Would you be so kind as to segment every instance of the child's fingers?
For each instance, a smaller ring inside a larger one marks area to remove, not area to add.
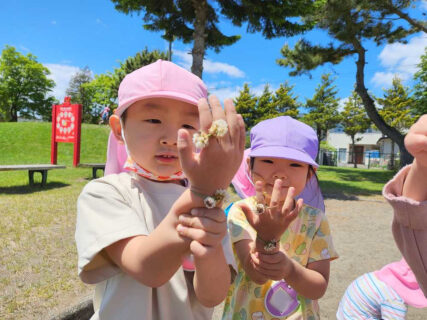
[[[263,193],[264,183],[261,181],[259,180],[255,182],[255,198],[258,204],[259,203],[264,203],[264,197]]]
[[[289,187],[287,195],[284,203],[282,209],[282,214],[286,215],[285,216],[289,213],[294,209],[294,205],[295,199],[294,201],[295,193],[295,188],[293,187]]]
[[[255,257],[259,264],[262,260],[262,262],[268,264],[276,264],[283,260],[283,253],[281,252],[280,251],[273,254],[264,254],[260,252],[256,251],[258,252],[253,252],[251,255],[254,259]]]
[[[212,115],[208,102],[205,98],[201,98],[198,102],[199,118],[200,126],[200,130],[203,132],[208,132],[209,129],[212,123]]]
[[[233,143],[238,146],[239,146],[240,138],[240,126],[239,119],[236,112],[234,105],[231,99],[226,99],[224,102],[225,109],[225,113],[229,130],[229,134],[231,141],[229,141]]]
[[[213,246],[220,244],[224,236],[224,233],[218,234],[208,232],[202,229],[194,228],[187,227],[182,224],[178,224],[176,228],[180,236],[188,238],[199,242],[204,245]]]
[[[243,203],[241,204],[239,204],[240,209],[242,210],[246,217],[246,218],[251,225],[253,226],[257,224],[259,220],[259,219],[258,215],[254,213],[253,209],[248,206],[247,204]]]
[[[178,219],[180,224],[184,226],[192,228],[201,229],[209,233],[214,234],[220,235],[221,234],[225,235],[227,229],[226,225],[224,221],[220,223],[208,218],[196,217],[191,216],[186,214],[181,214]]]
[[[243,118],[240,114],[237,114],[238,118],[240,134],[239,145],[239,152],[243,153],[245,148],[246,137],[245,126]]]
[[[219,223],[222,223],[226,221],[226,217],[224,211],[220,208],[215,207],[215,208],[210,209],[201,207],[202,208],[193,208],[191,211],[191,215],[195,217],[202,217],[210,219]]]
[[[226,118],[226,116],[221,104],[218,98],[214,95],[210,95],[208,99],[209,99],[209,103],[211,108],[212,116],[213,120],[223,119],[224,121]]]
[[[286,216],[287,222],[290,223],[298,216],[302,208],[303,204],[303,199],[298,199],[295,204],[295,208]]]
[[[281,196],[283,192],[282,188],[283,182],[281,179],[276,179],[274,182],[274,184],[270,202],[270,207],[277,207],[280,201]]]
[[[190,135],[188,131],[184,129],[179,129],[178,132],[178,137],[177,146],[179,157],[183,170],[184,170],[190,167],[194,164],[193,151],[193,146],[192,144]]]

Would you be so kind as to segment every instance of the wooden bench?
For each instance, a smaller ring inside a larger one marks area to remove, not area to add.
[[[93,179],[96,179],[97,177],[96,173],[99,169],[105,172],[105,163],[82,163],[77,166],[80,167],[92,168],[92,175]]]
[[[34,173],[37,172],[41,173],[42,177],[41,187],[45,185],[47,180],[47,174],[48,170],[55,169],[64,169],[67,167],[63,165],[45,164],[29,164],[27,165],[1,165],[0,167],[0,171],[9,171],[24,170],[28,170],[29,179],[29,183],[30,185],[34,185]]]

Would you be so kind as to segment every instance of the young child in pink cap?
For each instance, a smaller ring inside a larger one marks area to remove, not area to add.
[[[407,305],[419,308],[427,308],[427,302],[427,152],[427,115],[423,115],[410,129],[405,138],[405,145],[407,149],[414,157],[414,162],[404,168],[390,181],[386,185],[383,190],[383,195],[392,206],[394,210],[392,229],[395,240],[404,258],[400,261],[389,264],[379,270],[362,275],[352,282],[342,297],[337,313],[337,319],[406,319]]]
[[[320,318],[317,300],[323,296],[327,288],[329,276],[330,261],[338,257],[333,245],[328,222],[324,212],[319,209],[304,204],[303,199],[293,200],[297,195],[301,193],[319,165],[315,162],[318,148],[317,135],[311,127],[290,117],[278,117],[257,123],[250,132],[251,144],[248,163],[250,177],[255,184],[256,195],[237,202],[232,206],[228,215],[228,223],[231,240],[238,267],[238,272],[226,299],[222,319],[251,319],[255,320],[270,319],[301,319],[314,320]]]
[[[236,112],[231,100],[226,100],[224,110],[216,97],[210,95],[208,104],[206,86],[198,77],[170,62],[160,60],[135,71],[125,77],[119,88],[119,105],[114,116],[110,116],[110,126],[115,137],[127,150],[126,172],[108,175],[87,184],[78,199],[77,208],[76,240],[78,253],[78,270],[80,278],[86,283],[96,284],[94,303],[95,313],[92,318],[105,320],[114,319],[211,319],[212,307],[223,301],[229,288],[234,261],[227,235],[226,219],[221,208],[226,189],[240,164],[244,148],[245,137],[243,120]],[[183,258],[190,254],[194,256],[195,272],[185,272],[181,265]],[[207,146],[196,153],[191,140],[192,135],[205,137]]]

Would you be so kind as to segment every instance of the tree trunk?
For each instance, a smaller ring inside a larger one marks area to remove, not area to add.
[[[318,163],[319,161],[320,153],[320,149],[321,135],[322,131],[320,127],[317,126],[316,131],[316,132],[318,139],[318,147],[316,161],[320,166],[322,164]]]
[[[374,103],[374,101],[369,94],[365,86],[364,81],[364,68],[366,63],[365,56],[365,51],[366,51],[355,36],[353,40],[353,45],[358,55],[358,59],[356,62],[357,67],[356,80],[356,91],[362,99],[365,109],[369,117],[372,121],[382,133],[388,137],[399,146],[401,155],[400,160],[401,158],[400,166],[403,166],[412,162],[413,158],[406,150],[404,144],[404,136],[396,129],[386,124],[382,117],[379,115]]]
[[[357,168],[357,164],[356,157],[357,159],[355,152],[355,136],[353,135],[351,136],[352,142],[352,159],[354,166],[354,168]]]
[[[194,40],[192,52],[192,61],[191,72],[201,78],[202,78],[203,68],[203,62],[205,51],[205,40],[206,36],[205,32],[206,26],[207,8],[207,4],[206,0],[194,0],[192,1],[195,11],[194,34]]]
[[[17,108],[16,108],[13,106],[11,106],[10,111],[10,115],[9,113],[10,118],[9,122],[17,122],[18,120],[17,112]]]

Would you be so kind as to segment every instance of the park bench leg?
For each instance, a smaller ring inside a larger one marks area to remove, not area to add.
[[[34,184],[34,173],[37,172],[41,173],[42,179],[41,186],[42,186],[46,185],[47,179],[47,174],[48,170],[29,170],[29,182],[30,186],[33,186]]]
[[[40,171],[42,175],[42,184],[40,185],[44,186],[46,185],[47,179],[48,170],[43,170],[41,171]]]
[[[34,178],[33,180],[34,175],[34,171],[33,170],[29,170],[28,172],[29,176],[29,183],[31,187],[34,183]]]

